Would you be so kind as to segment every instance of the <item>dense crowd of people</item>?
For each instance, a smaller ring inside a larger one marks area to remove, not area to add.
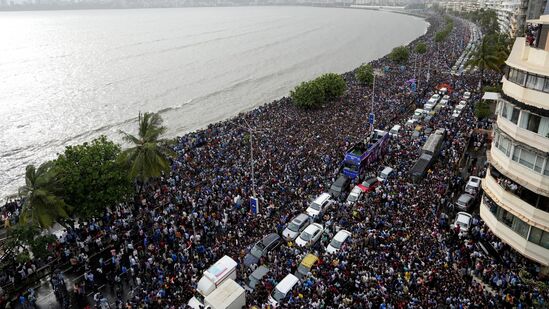
[[[475,127],[472,105],[481,95],[475,92],[460,117],[452,117],[452,108],[460,99],[464,91],[474,91],[478,85],[479,75],[473,72],[460,77],[452,76],[448,73],[469,39],[469,23],[458,19],[446,42],[434,43],[434,34],[444,21],[439,17],[430,17],[431,26],[426,34],[409,45],[411,52],[418,42],[425,42],[429,49],[424,55],[411,53],[418,63],[404,67],[391,63],[387,57],[371,62],[377,72],[374,103],[371,111],[371,88],[357,83],[352,72],[344,74],[349,89],[341,100],[317,110],[301,110],[293,106],[289,98],[284,98],[233,118],[181,137],[175,149],[178,158],[172,159],[172,171],[157,181],[149,183],[133,203],[122,204],[107,210],[104,215],[70,229],[60,238],[49,259],[24,263],[13,262],[13,269],[4,273],[0,283],[21,282],[30,270],[55,259],[68,264],[85,275],[71,289],[76,307],[84,307],[91,301],[85,295],[93,294],[92,306],[107,308],[113,304],[118,308],[183,308],[196,291],[196,285],[204,270],[226,254],[239,263],[237,283],[246,284],[250,271],[241,264],[249,247],[266,234],[280,231],[292,218],[304,211],[312,198],[325,191],[336,176],[345,150],[368,135],[367,115],[372,111],[376,116],[376,128],[388,130],[396,123],[404,126],[399,136],[391,139],[385,156],[379,166],[392,166],[397,174],[353,206],[338,201],[318,219],[328,232],[309,251],[287,243],[260,260],[271,270],[246,298],[247,305],[265,309],[268,295],[284,276],[294,272],[301,259],[310,251],[321,258],[319,263],[292,292],[283,308],[404,308],[427,307],[463,308],[468,307],[528,307],[547,304],[549,291],[524,284],[518,274],[523,267],[534,277],[539,270],[515,254],[489,231],[477,215],[473,215],[473,227],[467,238],[451,225],[453,197],[462,192],[464,182],[457,169]],[[421,183],[413,184],[407,172],[415,162],[426,139],[424,128],[446,128],[447,136],[439,156]],[[412,110],[426,101],[439,83],[448,83],[453,87],[449,107],[440,110],[427,122],[422,120],[411,128],[404,125]],[[334,234],[342,228],[353,233],[350,242],[336,254],[327,254],[324,249]],[[255,188],[252,188],[249,138],[254,140]],[[56,277],[56,288],[62,307],[71,307],[64,299],[65,284]],[[486,254],[477,245],[479,241],[489,242],[498,252],[497,258]],[[250,212],[249,198],[255,190],[261,210],[257,215]],[[97,286],[97,282],[107,282],[113,296],[111,304]],[[417,77],[421,93],[414,93],[406,82]],[[262,132],[250,136],[247,125]],[[416,129],[421,133],[419,137],[411,135]]]

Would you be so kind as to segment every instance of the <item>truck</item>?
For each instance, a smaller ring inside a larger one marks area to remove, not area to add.
[[[203,308],[204,299],[213,292],[216,288],[229,279],[236,280],[236,270],[237,262],[228,256],[223,256],[221,259],[204,271],[202,278],[198,282],[195,295],[188,301],[188,305],[193,308],[198,309]]]
[[[446,129],[438,129],[433,133],[431,134],[422,148],[420,157],[419,158],[411,169],[410,172],[412,179],[416,182],[423,178],[425,174],[428,169],[434,162],[443,144],[446,134]]]
[[[375,129],[364,141],[356,143],[346,151],[344,158],[340,165],[340,169],[343,175],[347,176],[352,180],[358,179],[359,181],[365,176],[367,168],[374,162],[384,155],[388,144],[389,134],[385,131]]]
[[[246,303],[245,289],[233,280],[229,278],[230,279],[225,280],[222,284],[204,299],[204,309],[241,309],[245,307]]]

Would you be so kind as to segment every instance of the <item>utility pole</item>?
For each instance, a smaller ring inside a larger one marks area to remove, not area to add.
[[[246,127],[241,127],[248,130],[249,134],[250,142],[250,158],[251,172],[252,188],[252,192],[254,199],[256,196],[255,173],[254,151],[253,144],[253,134],[255,133],[259,133],[263,132],[263,130],[259,130],[253,129],[247,121],[246,119],[243,119],[246,124]]]
[[[374,106],[375,88],[375,80],[376,75],[374,70],[373,75],[372,96],[371,105],[371,111],[369,117],[370,128],[370,132],[373,132],[374,128],[375,115],[374,112]]]

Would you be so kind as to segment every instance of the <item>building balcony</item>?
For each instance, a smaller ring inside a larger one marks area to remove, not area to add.
[[[514,231],[507,225],[501,221],[498,220],[494,214],[490,210],[490,208],[483,199],[480,208],[480,216],[493,233],[503,241],[508,244],[521,254],[532,260],[533,260],[545,266],[549,266],[549,249],[546,249],[541,246],[527,240],[527,238],[523,237]]]
[[[541,195],[549,196],[549,176],[545,176],[514,161],[508,156],[496,147],[492,146],[488,152],[487,150],[488,161],[501,172],[514,181],[524,186],[530,190]]]
[[[525,104],[544,109],[549,110],[549,93],[527,88],[510,81],[506,77],[502,77],[502,83],[503,81],[502,89],[505,94]],[[545,72],[544,75],[549,77],[549,72]],[[520,68],[523,70],[525,68]],[[548,65],[549,68],[549,62]]]
[[[519,141],[524,144],[529,145],[538,149],[543,152],[549,153],[549,138],[543,136],[526,129],[520,127],[504,117],[497,117],[497,126],[504,132],[512,138],[517,141]]]
[[[549,213],[534,207],[523,200],[516,195],[504,189],[491,174],[489,169],[485,178],[482,182],[482,187],[485,193],[495,202],[501,207],[502,207],[531,226],[533,226],[547,230],[549,229]]]
[[[526,42],[524,37],[518,37],[515,41],[510,54],[506,62],[507,65],[533,73],[544,75],[549,75],[549,51],[541,48],[537,48],[533,46],[529,46]]]

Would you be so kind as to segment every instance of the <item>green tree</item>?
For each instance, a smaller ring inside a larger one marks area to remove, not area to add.
[[[372,66],[368,64],[362,64],[356,71],[355,76],[358,81],[363,84],[370,85],[372,84],[374,77],[374,71]]]
[[[43,228],[47,228],[52,226],[56,222],[63,224],[63,219],[67,219],[71,207],[66,204],[62,197],[62,187],[56,170],[52,161],[49,161],[41,165],[37,169],[32,165],[26,166],[25,185],[19,189],[19,194],[24,201],[20,218],[20,223],[25,224],[37,225]]]
[[[66,202],[75,206],[73,214],[84,219],[101,214],[104,209],[122,201],[131,194],[133,186],[125,168],[117,159],[121,152],[120,146],[109,140],[103,135],[89,143],[66,147],[65,151],[55,160],[55,164],[60,174]]]
[[[25,260],[30,259],[30,255],[26,251],[30,250],[35,258],[45,258],[50,252],[48,250],[48,246],[55,243],[57,239],[54,235],[48,234],[42,235],[40,230],[36,225],[18,224],[8,229],[5,241],[2,245],[2,250],[3,254],[1,260],[7,255],[17,254],[17,260]],[[28,254],[20,254],[22,253],[26,253]]]
[[[325,96],[323,87],[317,81],[313,80],[314,81],[303,82],[292,90],[290,94],[292,100],[296,106],[303,108],[315,108],[321,106],[325,101]]]
[[[470,59],[466,62],[466,67],[478,67],[480,71],[481,79],[481,88],[484,77],[484,73],[486,69],[490,69],[499,72],[502,62],[501,56],[498,56],[497,51],[494,46],[489,44],[489,41],[487,37],[484,37],[481,43],[477,48],[472,54]]]
[[[140,190],[142,189],[142,185],[150,179],[161,176],[163,172],[169,172],[170,168],[169,157],[173,155],[173,151],[159,138],[166,132],[166,127],[162,125],[163,121],[161,117],[158,113],[140,113],[138,119],[138,135],[136,136],[130,134],[123,131],[120,131],[125,141],[133,145],[133,147],[127,149],[122,152],[120,157],[129,169],[129,174],[130,179],[136,179],[141,185]]]
[[[346,83],[342,76],[338,74],[334,73],[327,73],[317,78],[315,81],[318,82],[323,89],[324,95],[326,101],[332,101],[339,97],[343,95],[346,90]]]
[[[409,58],[409,49],[404,46],[401,46],[394,48],[390,54],[389,53],[389,58],[390,60],[399,64],[402,64],[407,62]]]
[[[416,45],[415,49],[416,53],[423,54],[425,54],[427,51],[427,46],[424,42],[420,42]]]
[[[482,100],[478,102],[475,107],[475,113],[476,117],[480,119],[489,117],[491,114],[490,107],[489,103],[484,100]]]
[[[487,34],[491,34],[499,32],[499,25],[496,12],[495,11],[490,9],[491,10],[481,10],[478,19],[478,21],[483,31],[483,33]]]

